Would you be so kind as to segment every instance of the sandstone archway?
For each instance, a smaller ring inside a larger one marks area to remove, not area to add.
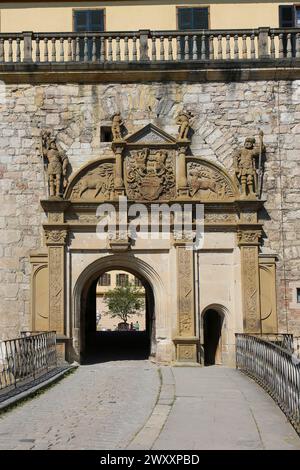
[[[83,270],[75,285],[73,299],[74,299],[73,312],[73,352],[76,358],[81,360],[86,347],[86,326],[85,321],[90,292],[100,275],[114,269],[123,270],[132,274],[139,278],[144,285],[146,292],[146,325],[147,339],[149,342],[149,356],[155,356],[156,352],[156,318],[163,314],[162,310],[163,302],[163,293],[164,289],[162,281],[160,277],[153,267],[136,257],[129,254],[115,254],[100,258]]]

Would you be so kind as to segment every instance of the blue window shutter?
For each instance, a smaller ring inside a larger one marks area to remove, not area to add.
[[[295,26],[295,10],[293,5],[280,5],[279,8],[279,27],[284,28],[290,28]]]

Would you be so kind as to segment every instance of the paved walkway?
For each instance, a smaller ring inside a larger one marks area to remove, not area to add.
[[[175,379],[176,398],[165,425],[152,449],[168,449],[172,450],[181,449],[197,450],[228,449],[236,450],[287,449],[300,449],[300,439],[281,411],[270,397],[253,381],[236,370],[218,366],[201,368],[172,368]]]
[[[41,395],[0,416],[0,449],[81,449],[125,449],[134,435],[143,425],[147,420],[155,404],[160,384],[156,366],[147,361],[117,361],[83,366]]]
[[[0,416],[0,449],[144,449],[176,450],[185,449],[199,450],[204,449],[300,449],[300,439],[272,399],[254,382],[234,369],[219,367],[196,368],[180,367],[173,368],[161,367],[162,387],[159,379],[158,368],[149,361],[117,361],[83,366],[73,374],[39,396]]]

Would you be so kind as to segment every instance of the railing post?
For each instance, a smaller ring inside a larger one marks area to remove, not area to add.
[[[262,28],[258,28],[259,33],[258,36],[258,58],[269,58],[269,48],[268,46],[269,42],[269,38],[270,28],[266,27],[260,27]]]
[[[150,36],[150,30],[139,30],[140,54],[139,60],[142,61],[149,61],[148,48],[148,40]]]
[[[22,33],[24,41],[24,55],[23,62],[32,62],[32,40],[33,32],[29,31],[26,31]]]

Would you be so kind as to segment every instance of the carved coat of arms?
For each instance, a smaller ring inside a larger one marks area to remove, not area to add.
[[[160,198],[167,198],[175,196],[175,186],[174,159],[172,153],[165,150],[152,150],[145,148],[144,150],[132,151],[126,160],[126,169],[127,193],[130,198],[135,199],[143,199],[149,201],[156,200]]]

